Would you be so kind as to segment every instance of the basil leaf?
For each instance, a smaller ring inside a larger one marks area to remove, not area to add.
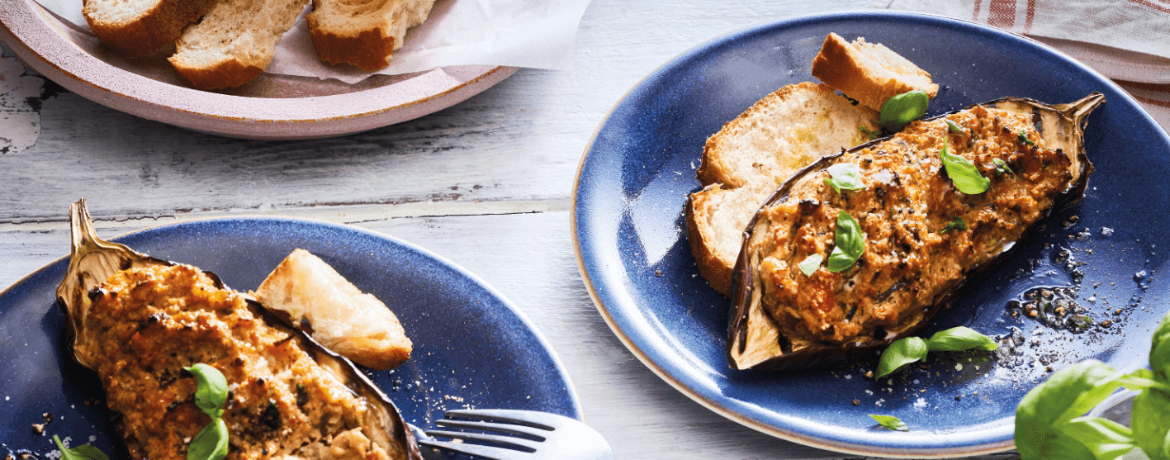
[[[191,442],[188,447],[187,460],[221,460],[225,458],[228,452],[228,429],[225,422],[220,418],[216,418],[200,431]]]
[[[840,210],[835,230],[835,246],[829,257],[827,267],[830,272],[835,273],[849,269],[861,256],[865,250],[865,237],[861,230],[858,222],[849,214],[845,210]]]
[[[978,349],[988,351],[996,350],[998,346],[994,340],[969,328],[962,326],[961,326],[937,332],[927,341],[927,345],[930,351],[963,351],[973,349]]]
[[[97,448],[89,444],[85,444],[74,448],[66,448],[57,435],[53,435],[53,441],[61,452],[60,460],[108,460],[108,456]]]
[[[201,363],[183,369],[195,375],[196,381],[195,403],[205,413],[214,419],[222,416],[222,407],[226,400],[227,392],[227,382],[221,372],[209,365]]]
[[[947,138],[944,135],[944,146],[940,152],[941,161],[948,175],[957,189],[962,193],[970,195],[979,194],[984,192],[989,188],[990,180],[980,175],[979,171],[973,163],[962,156],[948,153]]]
[[[1140,448],[1136,448],[1119,458],[1119,460],[1151,460]]]
[[[1071,421],[1062,428],[1063,433],[1070,438],[1075,439],[1089,450],[1097,460],[1114,460],[1133,450],[1136,446],[1132,432],[1130,428],[1108,419],[1093,417],[1081,417]]]
[[[966,136],[966,131],[954,122],[950,120],[945,120],[948,127],[949,132],[953,134],[962,135]]]
[[[866,187],[860,177],[860,169],[858,165],[853,163],[838,163],[827,168],[830,177],[825,180],[839,195],[842,189],[851,190],[865,189]]]
[[[879,116],[879,124],[887,130],[896,132],[900,130],[912,121],[923,117],[929,103],[929,97],[924,90],[914,90],[891,97],[882,105]]]
[[[1061,435],[1061,427],[1076,417],[1083,414],[1106,398],[1120,386],[1119,381],[1123,375],[1115,371],[1112,367],[1097,360],[1091,359],[1074,364],[1053,374],[1048,380],[1029,391],[1019,403],[1016,414],[1014,441],[1022,459],[1072,458],[1055,455],[1050,450],[1062,446],[1055,443]]]
[[[1149,361],[1150,367],[1154,374],[1155,379],[1166,383],[1170,383],[1170,312],[1162,320],[1161,324],[1155,331],[1153,335]]]
[[[901,431],[908,431],[908,426],[897,417],[893,416],[873,414],[868,415],[880,424],[880,425],[892,430]]]
[[[799,263],[798,267],[803,274],[807,277],[811,277],[816,271],[818,269],[824,258],[821,254],[814,254],[809,256]]]
[[[1014,172],[1004,160],[997,158],[991,160],[996,167],[996,174],[1001,175],[1005,173],[1009,173],[1014,174]]]
[[[893,342],[883,353],[880,359],[877,373],[875,379],[879,379],[901,368],[906,365],[919,361],[927,356],[928,350],[927,342],[922,339],[917,337],[906,337]]]
[[[1132,429],[1135,442],[1152,460],[1170,460],[1170,454],[1167,450],[1167,440],[1170,435],[1170,395],[1162,391],[1151,389],[1146,389],[1133,398],[1130,424]]]
[[[967,230],[967,227],[964,220],[959,217],[955,217],[952,221],[945,225],[943,229],[940,232],[940,234],[945,233],[950,230]]]
[[[841,194],[841,190],[835,182],[830,179],[832,178],[825,178],[824,180],[825,184],[832,188],[837,194]]]
[[[1156,380],[1153,371],[1146,369],[1138,369],[1122,377],[1118,381],[1122,387],[1130,390],[1139,391],[1145,390],[1151,388],[1159,389],[1170,395],[1170,383]]]
[[[1018,139],[1020,143],[1027,145],[1034,146],[1037,144],[1029,138],[1025,130],[1018,131]]]

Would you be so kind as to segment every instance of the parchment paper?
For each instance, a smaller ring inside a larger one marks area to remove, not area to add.
[[[395,53],[388,68],[372,73],[349,66],[330,66],[317,59],[304,18],[310,7],[298,18],[295,26],[279,42],[274,60],[267,69],[268,73],[338,79],[347,83],[356,83],[375,73],[392,75],[416,72],[442,67],[464,65],[493,65],[553,69],[564,69],[569,63],[578,25],[590,0],[438,0],[426,22],[408,33],[403,47]],[[81,12],[82,0],[37,0],[42,6],[88,33],[92,33]]]

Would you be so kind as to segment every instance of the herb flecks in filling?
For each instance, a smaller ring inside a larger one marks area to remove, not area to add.
[[[981,266],[1002,251],[1003,243],[1016,241],[1028,226],[1040,219],[1072,181],[1071,160],[1060,151],[1020,143],[1018,133],[1031,129],[1031,118],[981,106],[940,119],[914,122],[892,138],[856,152],[846,152],[832,162],[856,164],[863,187],[841,195],[825,184],[825,174],[807,174],[792,184],[786,197],[762,211],[770,224],[757,250],[764,307],[793,347],[809,343],[839,343],[875,340],[919,324],[926,310],[963,280],[969,267]],[[814,254],[828,255],[837,247],[835,230],[843,212],[857,221],[865,249],[846,271],[816,270],[806,276],[798,265]],[[983,194],[962,194],[945,171],[939,151],[947,144],[949,153],[970,162],[979,177],[996,177]],[[1012,173],[994,176],[999,163],[1010,164]],[[955,134],[952,122],[963,134]]]

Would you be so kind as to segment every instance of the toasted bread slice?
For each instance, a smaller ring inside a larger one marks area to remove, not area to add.
[[[381,370],[393,368],[409,359],[412,346],[396,316],[380,301],[372,295],[363,293],[321,259],[302,249],[296,249],[270,273],[255,293],[258,300],[267,307],[287,312],[295,322],[308,322],[312,337],[324,346],[364,366]]]
[[[96,36],[107,46],[132,57],[140,57],[152,54],[172,45],[186,27],[207,13],[220,0],[85,0],[82,10],[84,16]]]
[[[296,19],[309,0],[222,0],[198,23],[187,28],[176,43],[176,53],[168,59],[180,75],[198,89],[219,89],[243,85],[261,74],[275,56],[275,48],[282,35],[292,27]]]
[[[744,228],[771,192],[796,171],[820,157],[868,140],[867,131],[879,131],[877,111],[855,104],[824,85],[805,82],[786,86],[763,98],[707,140],[697,175],[704,189],[692,194],[686,208],[687,236],[701,274],[714,289],[726,295],[730,293],[732,271],[740,250]]]
[[[820,52],[813,60],[812,75],[831,87],[840,91],[869,108],[880,111],[882,104],[892,96],[914,90],[922,89],[932,98],[937,94],[938,86],[932,82],[931,75],[910,61],[881,44],[869,44],[862,36],[850,44],[838,34],[831,33],[827,36]]]
[[[323,61],[335,64],[351,64],[367,71],[374,71],[387,67],[393,52],[402,47],[405,34],[409,28],[419,25],[427,18],[435,0],[314,0],[315,9],[306,18],[312,40],[318,56]]]

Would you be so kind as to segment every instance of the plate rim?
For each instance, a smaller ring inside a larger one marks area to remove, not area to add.
[[[546,351],[554,365],[554,369],[565,385],[570,397],[572,418],[587,424],[579,393],[564,364],[554,348],[541,331],[522,310],[518,309],[514,303],[495,288],[477,275],[452,261],[432,251],[404,239],[374,230],[348,224],[313,218],[245,214],[236,216],[205,217],[153,225],[122,233],[107,239],[113,242],[118,242],[123,239],[140,233],[162,231],[169,227],[178,227],[201,224],[218,224],[260,222],[277,223],[289,223],[331,228],[343,231],[351,231],[394,244],[416,252],[465,277],[501,302],[535,338],[537,343]],[[68,262],[70,255],[57,258],[22,277],[0,291],[0,299],[4,298],[31,279],[38,276],[44,276],[55,265]]]
[[[584,260],[580,238],[583,230],[578,221],[580,186],[583,171],[597,138],[615,112],[634,91],[667,68],[681,63],[702,51],[732,41],[738,37],[797,23],[855,19],[869,17],[889,19],[910,18],[924,19],[954,26],[972,28],[1004,37],[1023,41],[1066,60],[1104,82],[1140,111],[1139,115],[1156,129],[1169,146],[1170,136],[1141,104],[1115,82],[1094,69],[1051,46],[1029,37],[971,21],[928,13],[897,10],[851,9],[826,13],[814,13],[763,22],[731,31],[701,42],[669,58],[638,80],[611,106],[597,126],[586,145],[579,161],[572,188],[570,212],[570,233],[579,273],[593,303],[613,333],[640,362],[676,390],[711,411],[748,428],[785,440],[817,448],[855,455],[879,455],[897,458],[950,458],[997,453],[1014,449],[1014,435],[1005,441],[942,447],[895,447],[868,445],[827,440],[750,419],[691,388],[692,384],[676,378],[644,352],[618,324],[601,298]]]
[[[379,87],[334,95],[284,98],[237,96],[165,83],[116,67],[88,53],[60,34],[48,20],[61,21],[34,0],[14,0],[12,7],[0,9],[0,39],[23,61],[49,79],[90,101],[133,115],[190,129],[233,137],[257,139],[308,139],[338,136],[377,128],[417,118],[455,105],[491,87],[515,73],[519,68],[506,66],[451,66],[424,71],[412,79]],[[406,101],[387,106],[379,101],[402,92],[421,89],[426,90]],[[312,125],[313,131],[306,132],[306,125]]]

